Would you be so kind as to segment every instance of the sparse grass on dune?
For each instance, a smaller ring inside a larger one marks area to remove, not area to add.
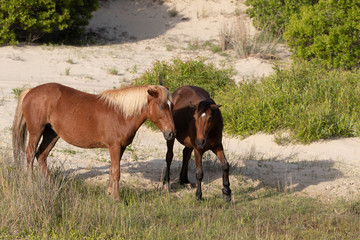
[[[120,201],[114,201],[105,194],[105,186],[92,184],[67,176],[63,171],[53,170],[53,182],[49,183],[35,170],[32,177],[26,171],[6,163],[9,159],[1,158],[0,165],[0,239],[11,239],[17,238],[26,239],[186,239],[190,238],[205,239],[256,239],[329,239],[333,238],[342,239],[346,238],[353,239],[359,236],[360,213],[359,202],[337,202],[325,204],[310,198],[305,198],[278,192],[270,187],[255,191],[254,187],[247,187],[241,184],[233,187],[233,203],[224,203],[219,194],[210,195],[200,202],[196,200],[192,191],[185,190],[180,199],[177,193],[168,194],[155,189],[146,190],[122,186],[120,192]]]

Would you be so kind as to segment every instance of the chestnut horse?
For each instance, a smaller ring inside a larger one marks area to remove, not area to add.
[[[168,90],[161,86],[150,86],[126,87],[121,89],[107,90],[97,95],[83,92],[55,83],[48,83],[23,91],[19,98],[13,125],[13,147],[15,160],[20,160],[21,155],[26,154],[27,167],[32,169],[34,158],[38,159],[39,167],[45,176],[49,177],[49,172],[46,160],[50,152],[60,137],[68,143],[81,148],[108,148],[111,158],[110,177],[108,192],[113,198],[119,199],[120,161],[125,149],[132,141],[136,132],[146,119],[150,119],[163,133],[166,140],[174,140],[175,130],[171,110],[172,99]],[[29,139],[25,154],[25,143],[28,131]]]
[[[223,173],[223,186],[222,193],[225,201],[231,201],[231,193],[229,179],[229,165],[225,156],[222,143],[222,139],[223,119],[219,108],[204,89],[194,86],[185,86],[179,88],[173,92],[172,96],[174,105],[173,112],[173,117],[177,133],[176,138],[179,142],[185,146],[183,150],[183,163],[180,175],[180,184],[189,183],[187,174],[189,162],[193,149],[195,153],[196,173],[197,185],[196,198],[202,199],[201,182],[203,178],[202,159],[203,154],[209,150],[213,151],[221,162]],[[170,166],[172,161],[174,140],[167,140],[167,152],[166,156],[167,168],[164,178],[164,185],[169,184],[170,172]]]

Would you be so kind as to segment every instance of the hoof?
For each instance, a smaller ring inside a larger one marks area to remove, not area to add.
[[[222,191],[222,196],[224,200],[224,201],[229,202],[231,201],[231,192],[230,188],[223,188]]]
[[[196,198],[198,201],[202,201],[203,200],[202,195],[202,193],[198,194],[197,192],[196,194]]]
[[[223,193],[222,196],[224,201],[227,202],[231,202],[231,194],[229,195]]]
[[[190,181],[187,179],[184,180],[180,179],[180,185],[183,185],[190,184]]]
[[[170,188],[170,184],[166,183],[167,184],[163,184],[162,191],[165,192],[169,192],[171,187]]]

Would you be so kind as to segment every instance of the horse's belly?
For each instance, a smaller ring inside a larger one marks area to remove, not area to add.
[[[74,127],[66,126],[68,127],[61,126],[57,126],[55,123],[53,126],[54,131],[59,135],[60,139],[61,138],[68,143],[77,147],[84,148],[102,148],[106,147],[102,140],[100,136],[97,132],[95,128],[91,129],[92,128],[85,128],[84,126],[80,127]]]

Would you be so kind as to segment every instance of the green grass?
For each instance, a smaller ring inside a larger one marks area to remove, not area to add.
[[[24,87],[20,88],[13,88],[12,91],[12,95],[13,93],[15,97],[18,98],[23,90],[26,88]]]
[[[119,72],[118,71],[116,68],[109,68],[111,69],[107,69],[107,73],[111,75],[118,75]]]
[[[33,177],[28,176],[25,170],[3,163],[0,166],[0,239],[11,239],[17,238],[24,239],[187,239],[191,238],[202,239],[310,239],[353,239],[358,237],[360,233],[359,201],[347,202],[339,201],[331,203],[322,203],[316,200],[278,192],[270,188],[264,188],[255,193],[253,187],[233,186],[233,202],[225,203],[220,196],[220,189],[215,193],[209,193],[202,202],[195,200],[194,191],[184,190],[180,198],[178,193],[167,194],[156,189],[146,190],[122,185],[120,192],[120,201],[114,201],[105,194],[105,186],[92,184],[67,176],[61,171],[53,171],[53,180],[51,184],[35,171]]]
[[[205,41],[203,42],[197,39],[195,39],[188,43],[187,49],[194,51],[199,50],[209,50],[214,53],[217,53],[221,55],[223,54],[222,50],[220,46],[216,44],[211,41]]]
[[[70,69],[72,69],[68,67],[66,68],[65,69],[65,76],[69,76],[70,74]]]
[[[73,64],[75,64],[75,62],[71,59],[70,58],[66,60],[66,63]]]

